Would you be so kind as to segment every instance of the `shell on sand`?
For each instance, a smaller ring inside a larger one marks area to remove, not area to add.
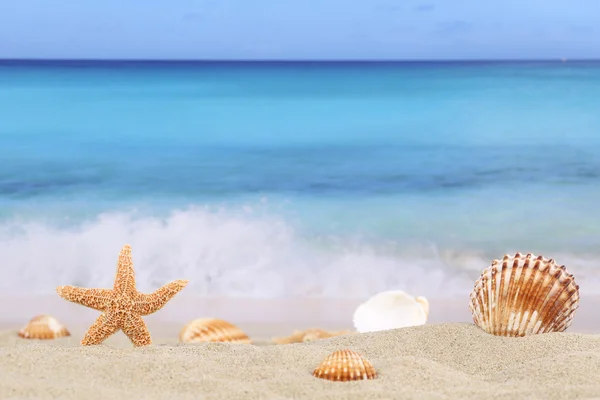
[[[564,265],[557,265],[554,260],[530,254],[524,255],[518,253],[514,256],[505,255],[502,260],[494,260],[491,266],[485,269],[475,284],[470,297],[470,307],[475,324],[487,332],[495,335],[517,337],[550,332],[560,332],[569,328],[579,303],[579,288],[572,275],[568,273]]]
[[[277,338],[273,338],[273,342],[280,344],[286,344],[299,343],[334,337],[352,333],[348,330],[338,331],[329,331],[318,328],[312,328],[302,331],[295,331],[291,336]]]
[[[422,325],[426,323],[429,311],[429,303],[425,297],[414,297],[400,290],[382,292],[375,295],[359,306],[354,313],[353,318],[354,325],[358,332],[362,333]]]
[[[359,354],[351,350],[346,349],[336,351],[328,356],[313,372],[313,376],[323,379],[334,381],[350,381],[372,379],[377,378],[377,372],[370,362],[365,359]]]
[[[64,326],[54,318],[48,315],[38,315],[31,319],[27,325],[18,332],[18,336],[25,339],[53,339],[68,336],[70,336],[70,333],[65,326]]]
[[[213,318],[201,318],[192,321],[185,326],[181,331],[179,336],[180,342],[185,343],[217,342],[240,343],[251,343],[249,337],[238,327],[224,320]]]

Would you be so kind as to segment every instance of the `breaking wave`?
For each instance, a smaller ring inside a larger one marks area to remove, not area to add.
[[[352,237],[307,233],[282,216],[258,213],[248,207],[215,210],[199,207],[175,210],[165,215],[141,215],[135,211],[106,213],[66,226],[39,219],[29,220],[6,220],[0,223],[0,262],[3,278],[0,282],[0,293],[51,294],[57,285],[70,284],[91,287],[111,287],[118,253],[124,243],[132,244],[139,290],[150,291],[171,280],[185,278],[191,280],[186,292],[193,295],[265,298],[287,298],[313,296],[336,298],[363,298],[382,290],[403,289],[415,294],[433,297],[448,297],[468,294],[482,269],[489,265],[489,255],[478,252],[440,250],[433,243],[415,247],[392,242],[376,243]],[[600,275],[595,267],[593,257],[578,257],[563,254],[554,256],[575,274],[583,292],[600,292],[600,285],[588,283],[600,281]]]

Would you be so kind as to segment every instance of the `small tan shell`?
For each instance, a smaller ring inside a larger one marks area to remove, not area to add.
[[[53,339],[68,336],[70,336],[70,333],[65,326],[60,323],[54,318],[48,315],[38,315],[31,319],[27,325],[18,332],[18,336],[25,339]]]
[[[505,255],[502,260],[494,260],[491,266],[485,269],[476,283],[470,297],[470,307],[475,324],[487,332],[495,335],[517,337],[550,332],[560,332],[569,328],[579,303],[579,288],[572,275],[568,273],[564,265],[557,265],[554,260],[528,254],[524,256],[518,253],[514,256]]]
[[[328,356],[313,372],[313,376],[323,379],[334,381],[350,381],[372,379],[377,378],[377,373],[372,364],[365,359],[359,354],[351,350],[346,349],[336,351]]]
[[[251,343],[249,337],[238,327],[226,321],[213,318],[202,318],[191,321],[180,332],[179,338],[182,343],[220,342],[237,343]]]
[[[312,328],[302,331],[296,331],[291,335],[287,337],[273,338],[273,342],[280,344],[286,344],[299,343],[334,337],[351,333],[349,330],[337,331],[338,332],[324,330],[319,328]]]

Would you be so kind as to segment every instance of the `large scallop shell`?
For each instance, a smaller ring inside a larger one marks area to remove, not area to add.
[[[224,320],[212,318],[202,318],[191,321],[180,332],[179,338],[182,343],[219,342],[240,343],[250,343],[249,337],[238,327]]]
[[[377,378],[377,372],[370,362],[365,359],[359,354],[351,350],[346,349],[336,351],[328,356],[313,372],[313,376],[323,379],[334,381],[350,381],[372,379]]]
[[[291,336],[277,338],[273,338],[273,342],[280,344],[286,344],[299,343],[334,337],[351,333],[349,330],[337,331],[329,331],[318,328],[312,328],[302,331],[295,331]]]
[[[359,306],[354,313],[353,318],[354,325],[358,332],[362,333],[422,325],[426,323],[429,310],[429,303],[425,297],[414,297],[400,290],[382,292],[375,295]]]
[[[18,336],[25,339],[53,339],[68,336],[70,336],[70,333],[65,326],[60,323],[54,318],[48,315],[38,315],[31,319],[27,325],[18,332]]]
[[[470,297],[470,307],[475,324],[487,332],[495,335],[517,337],[550,332],[560,332],[569,328],[579,303],[579,288],[572,275],[568,273],[564,265],[557,265],[554,260],[528,254],[524,256],[518,253],[514,256],[505,255],[502,260],[494,260],[491,266],[485,269],[476,283]]]

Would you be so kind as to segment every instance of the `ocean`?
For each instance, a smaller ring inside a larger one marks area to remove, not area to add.
[[[171,62],[3,61],[0,70],[0,294],[45,294],[64,284],[111,288],[118,252],[124,243],[132,244],[139,290],[150,291],[173,279],[190,279],[186,294],[258,298],[328,297],[333,298],[365,298],[381,290],[398,289],[431,297],[466,297],[483,268],[506,253],[530,252],[554,259],[574,274],[583,295],[600,293],[600,62],[407,62],[403,63],[317,62]]]

